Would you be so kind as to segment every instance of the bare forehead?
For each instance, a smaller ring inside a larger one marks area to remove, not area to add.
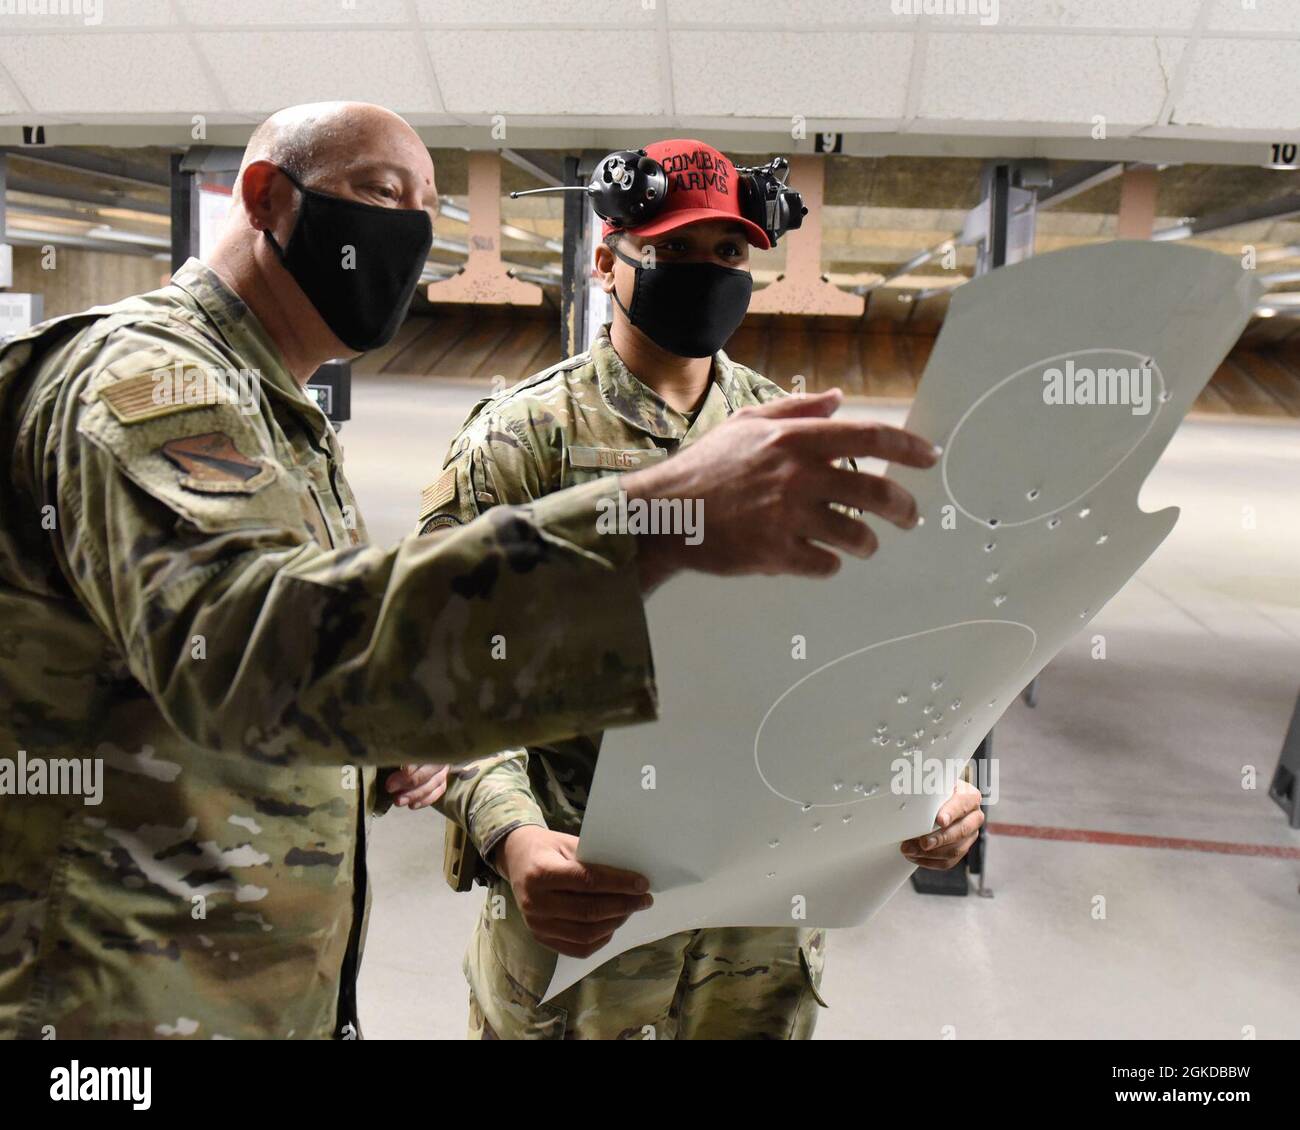
[[[409,182],[426,189],[432,188],[434,183],[434,168],[431,160],[413,161],[400,154],[370,155],[362,154],[349,154],[342,162],[335,165],[335,173],[347,178],[356,178],[373,175],[379,178],[394,177],[404,182]]]
[[[433,184],[434,168],[430,154],[418,137],[403,123],[381,122],[371,127],[349,131],[350,136],[333,138],[327,160],[337,169],[348,172],[372,171],[381,172],[398,172],[422,185]]]
[[[421,139],[404,120],[382,108],[365,104],[327,104],[297,107],[276,114],[255,133],[250,149],[263,149],[273,162],[291,167],[303,175],[332,178],[372,171],[399,175],[402,180],[429,187],[433,181],[433,162]]]

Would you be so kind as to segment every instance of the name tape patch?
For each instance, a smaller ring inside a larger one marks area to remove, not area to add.
[[[667,454],[664,450],[656,448],[640,449],[618,449],[587,447],[568,447],[570,465],[576,469],[604,469],[618,471],[623,471],[639,469],[664,458]]]

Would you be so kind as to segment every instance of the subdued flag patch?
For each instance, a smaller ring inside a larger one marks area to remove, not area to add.
[[[223,402],[228,399],[215,375],[197,370],[188,371],[186,377],[187,386],[183,391],[176,386],[172,368],[159,369],[123,379],[103,388],[99,395],[121,423],[128,424]]]
[[[456,470],[452,468],[444,472],[435,482],[424,488],[421,497],[420,513],[422,518],[428,515],[454,497],[456,490]]]

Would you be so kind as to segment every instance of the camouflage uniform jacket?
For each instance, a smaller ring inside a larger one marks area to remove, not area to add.
[[[191,260],[164,289],[49,324],[0,347],[0,448],[10,461],[0,494],[0,1036],[347,1036],[365,917],[365,814],[377,767],[422,759],[432,746],[448,762],[653,715],[653,681],[631,537],[596,532],[597,503],[613,491],[601,483],[432,538],[407,537],[390,550],[367,545],[332,427],[292,378],[259,322],[211,270]],[[68,791],[81,759],[103,759],[100,804]],[[232,403],[237,371],[253,371],[247,404]],[[493,657],[491,639],[510,639],[510,659]]]
[[[628,370],[611,343],[605,326],[589,352],[567,360],[477,404],[448,451],[442,477],[427,492],[419,528],[425,531],[467,523],[497,504],[523,504],[571,486],[646,466],[692,443],[737,410],[786,395],[779,386],[719,352],[714,357],[714,380],[693,421],[673,409]],[[482,861],[512,829],[529,824],[578,835],[601,742],[601,733],[593,732],[560,741],[509,749],[451,771],[447,791],[437,807],[465,830]],[[549,980],[556,955],[533,940],[514,905],[509,886],[477,860],[478,878],[491,886],[498,911],[483,914],[465,972],[484,1010],[492,1008],[485,998],[503,978],[482,966],[488,953],[504,967],[505,979],[519,984],[534,997]],[[821,941],[805,931],[805,958],[821,967]],[[428,760],[441,760],[436,750],[430,750]]]

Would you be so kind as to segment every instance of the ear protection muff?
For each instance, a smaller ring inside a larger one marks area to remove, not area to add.
[[[808,211],[799,192],[787,186],[785,182],[789,171],[789,161],[783,157],[775,157],[766,166],[738,168],[741,210],[744,217],[763,229],[773,246],[781,235],[801,227],[803,218]]]
[[[616,227],[633,227],[648,222],[661,210],[667,197],[668,177],[662,165],[646,155],[645,150],[621,150],[609,154],[598,163],[588,185],[555,187],[512,192],[511,198],[540,193],[574,191],[587,193],[597,216]],[[776,156],[765,166],[736,168],[741,213],[744,217],[763,229],[772,245],[788,231],[799,228],[807,211],[800,193],[785,184],[790,164],[786,158]]]
[[[662,207],[666,199],[668,186],[667,173],[659,162],[646,156],[645,150],[629,151],[613,152],[600,161],[586,190],[591,198],[594,210],[602,219],[622,227],[630,227],[649,221]]]

